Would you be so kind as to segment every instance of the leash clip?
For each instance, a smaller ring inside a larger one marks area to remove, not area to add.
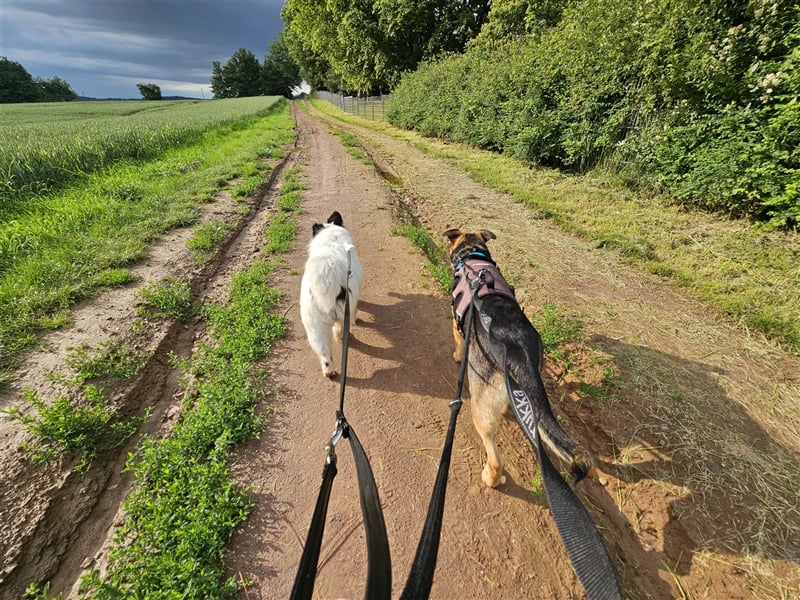
[[[343,436],[346,428],[346,423],[343,417],[339,417],[336,422],[329,442],[326,446],[327,456],[327,462],[331,463],[336,461],[335,446]]]

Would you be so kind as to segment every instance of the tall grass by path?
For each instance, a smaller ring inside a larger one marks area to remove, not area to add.
[[[593,241],[597,246],[616,253],[628,262],[639,264],[651,272],[672,281],[751,331],[761,333],[800,355],[800,252],[800,231],[771,231],[743,220],[735,220],[677,206],[665,199],[640,196],[615,184],[613,178],[600,175],[568,175],[553,169],[534,167],[522,161],[496,153],[432,139],[382,123],[357,118],[342,112],[330,103],[312,98],[311,103],[322,112],[339,120],[375,130],[408,143],[430,156],[444,160],[467,173],[473,180],[505,193],[530,208],[532,216],[549,219],[565,230]]]
[[[245,124],[225,125],[205,132],[193,143],[164,152],[158,160],[144,161],[127,160],[89,176],[86,181],[57,193],[40,197],[10,219],[0,221],[0,372],[9,368],[20,351],[35,342],[37,330],[65,324],[65,311],[77,301],[90,295],[106,280],[104,273],[130,265],[140,257],[147,243],[169,229],[194,223],[199,216],[200,204],[206,201],[221,187],[245,171],[262,169],[263,157],[277,157],[281,146],[293,139],[293,124],[286,101],[273,103],[271,112]]]
[[[124,159],[151,159],[170,149],[195,141],[205,132],[221,126],[244,127],[271,111],[277,96],[207,101],[113,102],[98,102],[0,105],[0,201],[0,220],[8,219],[19,211],[26,211],[28,202],[35,201],[37,196],[61,189],[68,184]]]

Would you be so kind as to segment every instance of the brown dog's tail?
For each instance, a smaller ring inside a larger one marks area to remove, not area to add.
[[[506,365],[497,365],[502,369],[507,368],[510,374],[529,398],[534,408],[539,437],[553,453],[557,454],[569,466],[575,484],[587,476],[594,476],[596,469],[595,462],[591,454],[565,431],[559,423],[551,408],[540,372],[543,350],[541,338],[537,331],[532,327],[521,335],[527,338],[522,344],[519,340],[495,340],[506,348]],[[502,336],[503,328],[493,328],[492,334]],[[519,330],[510,335],[520,335]]]

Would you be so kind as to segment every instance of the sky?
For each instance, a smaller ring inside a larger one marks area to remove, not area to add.
[[[57,76],[66,81],[78,95],[96,98],[141,98],[136,83],[156,83],[164,96],[213,97],[210,82],[213,60],[224,65],[239,48],[248,48],[261,62],[283,25],[280,16],[283,0],[0,0],[0,55],[20,64],[34,77],[48,79]]]

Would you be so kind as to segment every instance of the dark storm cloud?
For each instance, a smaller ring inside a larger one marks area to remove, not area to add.
[[[203,89],[206,98],[210,96],[210,80],[212,61],[219,61],[224,64],[238,48],[247,48],[261,60],[282,27],[280,19],[281,0],[119,0],[115,1],[53,0],[0,0],[0,55],[20,63],[34,76],[46,78],[58,76],[67,81],[80,94],[96,97],[138,97],[137,83],[158,83],[164,95],[185,95],[199,97]]]

